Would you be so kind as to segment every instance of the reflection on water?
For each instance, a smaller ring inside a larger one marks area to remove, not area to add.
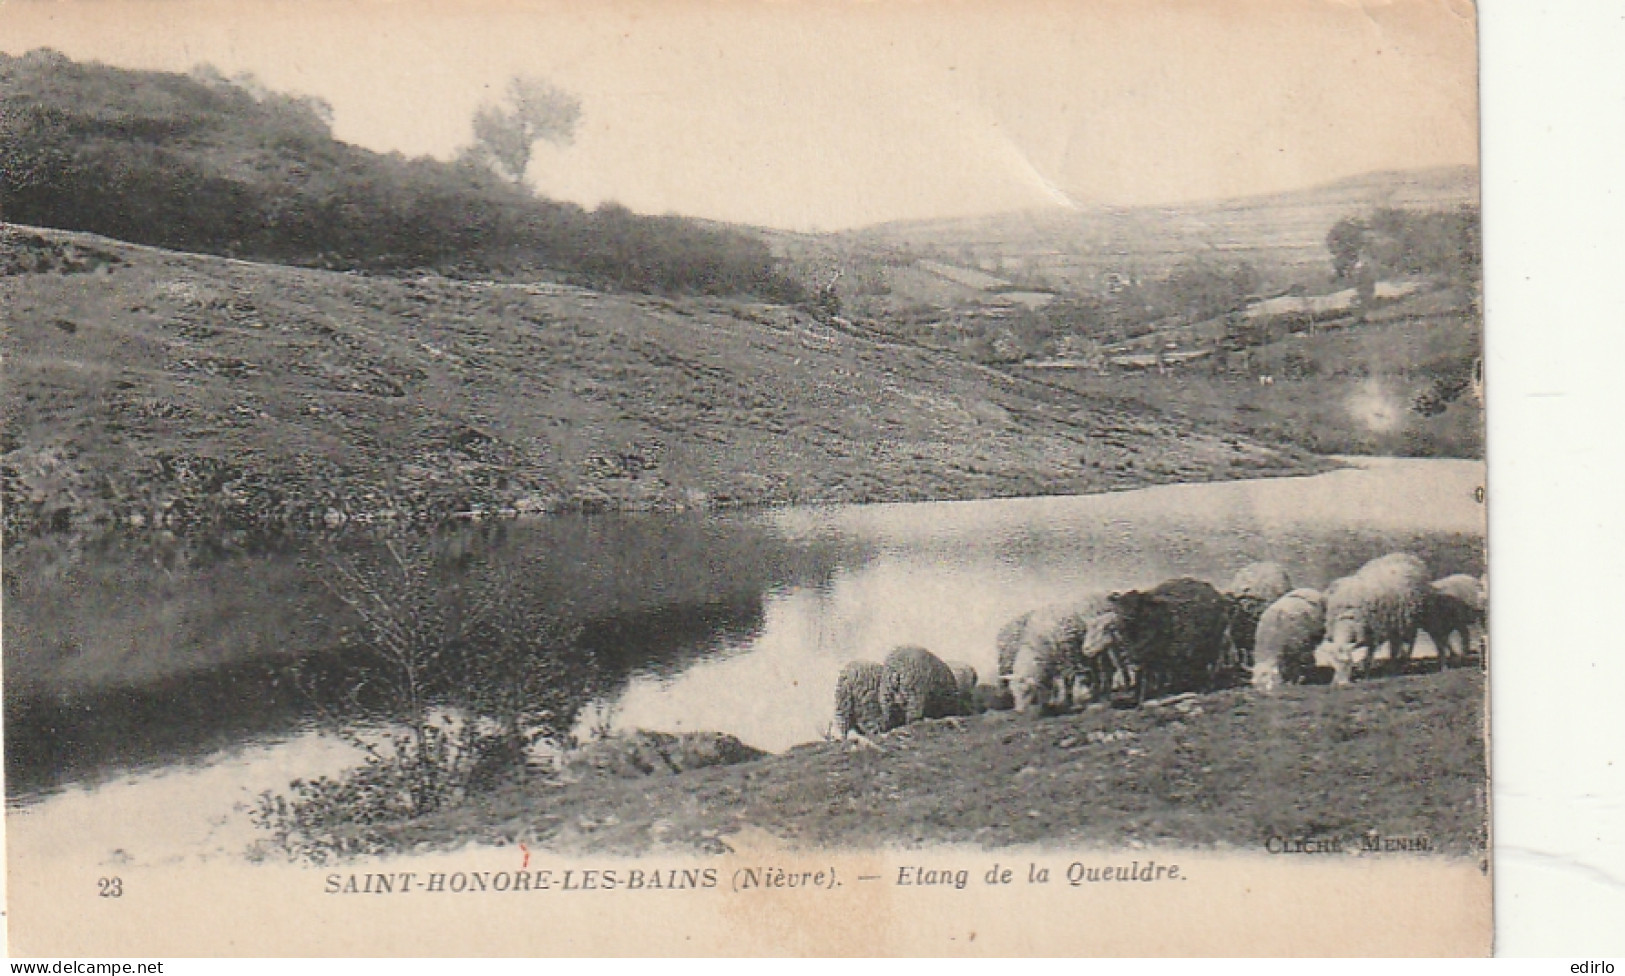
[[[1165,487],[1094,496],[785,510],[767,516],[789,541],[836,537],[865,544],[869,558],[840,566],[828,583],[769,596],[762,633],[740,655],[700,661],[673,677],[635,676],[615,715],[618,728],[723,729],[758,747],[776,751],[817,737],[830,726],[834,683],[842,664],[857,657],[879,661],[897,644],[921,644],[945,659],[967,662],[985,677],[996,670],[995,635],[1003,623],[1037,605],[1097,590],[1150,586],[1177,575],[1197,575],[1222,586],[1233,571],[1251,560],[1272,559],[1288,567],[1297,585],[1320,587],[1378,555],[1405,549],[1422,557],[1436,576],[1484,570],[1483,509],[1473,498],[1483,473],[1476,462],[1386,461],[1312,478]]]
[[[306,731],[285,739],[274,738],[228,747],[203,761],[132,773],[91,786],[70,787],[38,802],[7,807],[7,853],[14,869],[28,868],[27,861],[68,861],[107,869],[131,863],[146,866],[220,858],[241,858],[258,836],[249,814],[262,790],[284,790],[292,777],[334,776],[364,759],[360,750],[336,738]]]
[[[604,712],[615,727],[725,731],[770,751],[817,738],[830,726],[833,682],[842,664],[854,658],[880,659],[896,644],[916,643],[992,674],[995,633],[1008,619],[1036,605],[1092,590],[1152,585],[1171,576],[1194,575],[1220,583],[1245,562],[1266,558],[1286,564],[1299,585],[1320,586],[1377,555],[1401,549],[1418,553],[1436,575],[1483,572],[1483,512],[1473,495],[1484,474],[1479,462],[1392,461],[1310,478],[1153,488],[1098,496],[792,509],[746,515],[576,519],[508,529],[494,544],[527,569],[527,594],[582,623],[582,643],[596,651],[620,679]],[[164,851],[234,849],[247,818],[231,809],[264,789],[285,789],[288,779],[334,771],[355,759],[348,749],[308,733],[309,703],[278,682],[279,668],[263,659],[179,668],[135,686],[108,683],[7,698],[7,753],[13,850],[46,850],[71,827],[107,858],[116,847],[148,860]],[[197,623],[190,632],[166,623],[165,635],[231,633],[202,610],[240,584],[218,569],[185,594]],[[7,593],[7,668],[13,667],[13,634],[49,632],[42,605]],[[254,573],[287,573],[275,559],[231,567],[254,585]],[[35,666],[25,687],[49,686],[50,670]],[[209,658],[182,640],[176,655]],[[258,612],[286,616],[292,608],[272,604]],[[15,613],[36,615],[14,631]],[[126,572],[123,586],[146,585]]]
[[[291,538],[267,552],[181,568],[158,566],[141,549],[110,547],[65,569],[41,564],[35,553],[8,554],[5,626],[7,789],[10,800],[136,768],[199,759],[235,743],[291,735],[308,726],[315,713],[341,706],[350,652],[340,638],[357,621],[325,585],[332,550],[358,562],[379,548],[374,538]],[[827,542],[787,545],[760,518],[682,515],[557,518],[531,524],[487,526],[446,534],[435,542],[450,566],[475,555],[508,565],[521,599],[581,628],[580,647],[598,658],[612,684],[641,669],[670,671],[695,657],[740,645],[760,628],[765,593],[826,580],[840,557]],[[288,669],[296,661],[305,678],[296,689]]]

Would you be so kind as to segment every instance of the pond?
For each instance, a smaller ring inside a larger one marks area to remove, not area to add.
[[[1285,564],[1298,585],[1320,586],[1387,551],[1414,551],[1435,575],[1484,572],[1483,463],[1474,461],[1358,459],[1351,468],[1313,477],[1159,487],[1107,494],[963,502],[799,508],[709,515],[586,517],[507,527],[485,540],[527,568],[527,593],[576,616],[584,644],[612,663],[618,680],[580,726],[725,731],[770,752],[819,738],[831,729],[834,677],[849,659],[879,660],[896,644],[917,643],[992,676],[996,630],[1027,608],[1094,590],[1146,586],[1185,574],[1223,584],[1240,565],[1264,558]],[[312,731],[313,701],[289,685],[283,664],[302,649],[338,655],[333,608],[299,559],[282,551],[177,573],[126,560],[103,574],[52,580],[54,603],[22,581],[6,595],[8,831],[13,858],[76,846],[117,862],[237,855],[254,836],[244,808],[262,789],[283,790],[290,779],[336,772],[357,759],[355,751]]]

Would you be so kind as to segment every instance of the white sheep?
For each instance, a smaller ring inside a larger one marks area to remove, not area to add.
[[[844,666],[837,680],[835,695],[836,725],[841,738],[854,731],[862,735],[878,735],[892,728],[890,703],[885,688],[885,669],[882,665],[867,661],[853,661]]]
[[[1386,643],[1390,649],[1390,668],[1397,670],[1407,660],[1432,594],[1425,566],[1416,556],[1400,553],[1373,559],[1351,576],[1336,580],[1326,591],[1326,635],[1316,657],[1324,656],[1334,669],[1333,685],[1347,685],[1358,670],[1362,675],[1370,673],[1377,649]]]
[[[1081,653],[1081,645],[1092,619],[1111,608],[1105,594],[1096,594],[1071,602],[1042,607],[1017,618],[1000,631],[998,649],[1000,680],[1010,691],[1016,712],[1025,712],[1033,708],[1068,708],[1073,703],[1076,683],[1082,678],[1091,677],[1095,671]],[[1093,692],[1099,694],[1098,682],[1094,682]]]
[[[1293,684],[1302,680],[1313,666],[1315,650],[1324,637],[1326,610],[1324,597],[1314,589],[1295,589],[1269,605],[1258,620],[1251,685],[1263,693],[1271,692],[1282,684]]]

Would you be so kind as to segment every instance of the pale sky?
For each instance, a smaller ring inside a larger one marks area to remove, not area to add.
[[[537,74],[581,97],[584,115],[573,146],[538,146],[531,180],[543,194],[591,205],[612,199],[641,212],[669,212],[798,229],[835,229],[889,220],[1068,205],[1165,203],[1292,189],[1373,170],[1474,163],[1477,156],[1476,35],[1472,6],[1464,0],[867,0],[599,0],[0,0],[0,50],[16,55],[40,46],[118,66],[183,71],[207,61],[227,74],[250,71],[274,89],[317,95],[333,104],[335,136],[375,150],[447,158],[469,138],[472,112],[516,74]]]

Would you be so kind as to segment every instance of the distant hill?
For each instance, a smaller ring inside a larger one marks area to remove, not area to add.
[[[1473,166],[1430,169],[1371,173],[1306,189],[1253,197],[1165,206],[1032,211],[963,218],[889,223],[840,234],[845,250],[872,253],[901,252],[944,259],[1007,277],[1016,276],[1082,291],[1102,291],[1112,275],[1132,279],[1160,276],[1186,260],[1207,258],[1224,263],[1251,262],[1268,280],[1295,283],[1325,277],[1331,270],[1325,235],[1339,220],[1385,207],[1421,210],[1445,210],[1478,205],[1478,172]]]
[[[392,272],[426,267],[463,276],[513,275],[648,292],[798,297],[796,285],[776,274],[773,257],[762,239],[734,229],[672,217],[643,217],[611,204],[589,213],[578,206],[541,200],[475,166],[373,153],[331,138],[327,107],[318,100],[265,91],[250,80],[232,81],[207,71],[187,75],[82,64],[45,49],[20,57],[0,56],[0,220],[90,232],[161,247],[325,268]]]
[[[1269,447],[1172,419],[1142,404],[1070,391],[820,322],[794,307],[731,300],[613,295],[562,285],[371,277],[163,251],[87,235],[0,225],[0,308],[4,308],[4,507],[7,545],[41,534],[91,534],[117,526],[147,531],[234,527],[250,531],[374,519],[437,519],[459,512],[685,508],[759,503],[888,501],[1075,493],[1149,484],[1300,473],[1325,466],[1298,449]]]

